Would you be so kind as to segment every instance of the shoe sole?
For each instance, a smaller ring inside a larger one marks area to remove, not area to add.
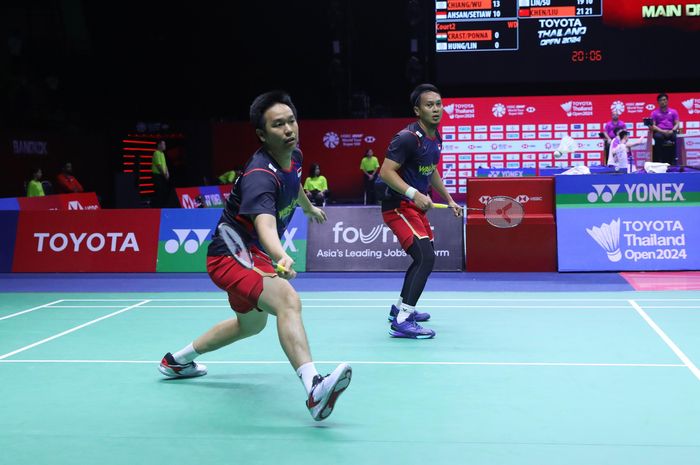
[[[165,376],[172,379],[178,379],[198,377],[203,376],[207,374],[206,368],[203,372],[197,372],[192,374],[184,375],[178,373],[173,370],[169,367],[161,365],[159,367],[159,371]]]
[[[389,335],[393,337],[400,338],[421,339],[429,339],[433,338],[436,334],[422,335],[411,335],[390,329],[389,331]]]
[[[425,322],[430,320],[430,318],[426,318],[428,319],[417,319],[414,321],[419,322]],[[390,315],[387,317],[388,322],[393,322],[394,316]]]
[[[346,390],[350,383],[352,376],[352,368],[347,365],[342,374],[339,376],[325,405],[320,409],[318,418],[314,417],[315,421],[322,421],[329,417],[333,410],[338,397]]]

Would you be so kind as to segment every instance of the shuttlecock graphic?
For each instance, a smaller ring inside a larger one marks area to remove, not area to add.
[[[694,113],[693,109],[695,101],[695,99],[690,99],[683,101],[682,104],[688,111],[691,115],[692,114]]]
[[[617,219],[608,224],[603,223],[600,227],[595,226],[586,230],[589,235],[606,251],[608,258],[611,262],[617,262],[621,260],[622,256],[619,246],[620,228],[620,218]]]
[[[560,106],[562,109],[567,115],[567,116],[571,116],[572,114],[573,101],[569,101],[560,105]]]
[[[444,112],[447,113],[448,117],[451,119],[453,118],[454,106],[454,104],[450,104],[443,107]]]

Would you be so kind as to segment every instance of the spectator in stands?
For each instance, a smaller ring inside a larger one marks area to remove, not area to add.
[[[674,166],[676,162],[675,147],[676,135],[680,125],[679,115],[677,111],[668,107],[668,94],[662,93],[657,96],[658,108],[653,111],[650,117],[652,121],[651,129],[653,133],[654,142],[653,155],[653,161],[657,162],[667,163]]]
[[[36,168],[32,170],[31,177],[27,184],[27,197],[31,197],[44,196],[45,194],[41,181],[42,176],[42,172],[41,168]]]
[[[219,182],[219,184],[232,184],[235,180],[237,176],[237,171],[235,170],[230,170],[222,174],[217,178]]]
[[[375,188],[375,182],[378,168],[380,167],[377,157],[374,155],[373,150],[370,148],[366,150],[365,155],[361,161],[360,168],[363,172],[364,184],[364,201],[365,205],[372,205],[377,203]]]
[[[160,140],[157,144],[156,149],[153,153],[152,160],[152,168],[151,168],[155,192],[152,199],[151,206],[155,208],[164,208],[167,203],[169,195],[169,183],[170,176],[165,155],[166,145],[165,140]]]
[[[57,182],[57,186],[59,193],[80,193],[85,191],[82,186],[74,176],[73,173],[72,162],[66,162],[63,166],[60,174],[56,178]]]
[[[303,188],[306,195],[312,203],[317,206],[321,206],[325,205],[329,193],[327,179],[321,173],[319,164],[313,163],[310,167],[309,176],[305,180]]]

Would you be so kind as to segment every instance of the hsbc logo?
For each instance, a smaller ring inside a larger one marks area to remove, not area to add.
[[[479,201],[480,203],[485,205],[486,204],[490,201],[491,197],[492,196],[484,196],[486,195],[479,197]]]
[[[186,253],[191,254],[196,253],[207,238],[211,231],[211,229],[173,229],[172,232],[176,235],[176,239],[171,239],[165,242],[164,249],[168,254],[175,254],[182,248]],[[195,237],[190,237],[192,232]]]
[[[523,194],[516,196],[516,201],[522,204],[526,203],[530,200],[529,196]]]
[[[34,233],[33,237],[37,239],[37,246],[36,251],[40,253],[47,251],[46,248],[54,252],[62,252],[67,249],[73,252],[79,252],[87,250],[91,252],[99,252],[106,249],[110,252],[125,252],[129,250],[136,252],[140,251],[136,236],[133,232],[123,233],[124,232],[93,233],[89,234],[85,232],[79,234],[73,233],[41,233]]]
[[[620,184],[594,184],[592,186],[595,192],[590,192],[587,196],[588,202],[593,203],[597,202],[601,198],[603,202],[607,203],[611,202],[620,187]]]
[[[532,106],[530,106],[526,108],[526,111],[529,113],[534,113],[536,110],[536,108]]]
[[[376,140],[377,139],[373,136],[369,135],[370,136],[365,136],[364,141],[366,143],[370,144],[375,142]]]
[[[68,210],[94,210],[98,209],[98,206],[94,205],[83,206],[78,200],[73,200],[68,202]]]

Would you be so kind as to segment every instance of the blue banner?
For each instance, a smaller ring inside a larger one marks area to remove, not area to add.
[[[537,175],[536,169],[534,168],[511,169],[491,168],[479,168],[477,171],[477,177],[533,177]]]
[[[0,198],[0,211],[5,210],[20,210],[19,203],[17,199],[17,198]]]
[[[16,234],[19,211],[0,211],[0,272],[11,272],[12,268]]]
[[[687,270],[700,269],[700,175],[674,174],[599,175],[593,176],[557,176],[556,181],[556,213],[559,271],[610,271]]]

